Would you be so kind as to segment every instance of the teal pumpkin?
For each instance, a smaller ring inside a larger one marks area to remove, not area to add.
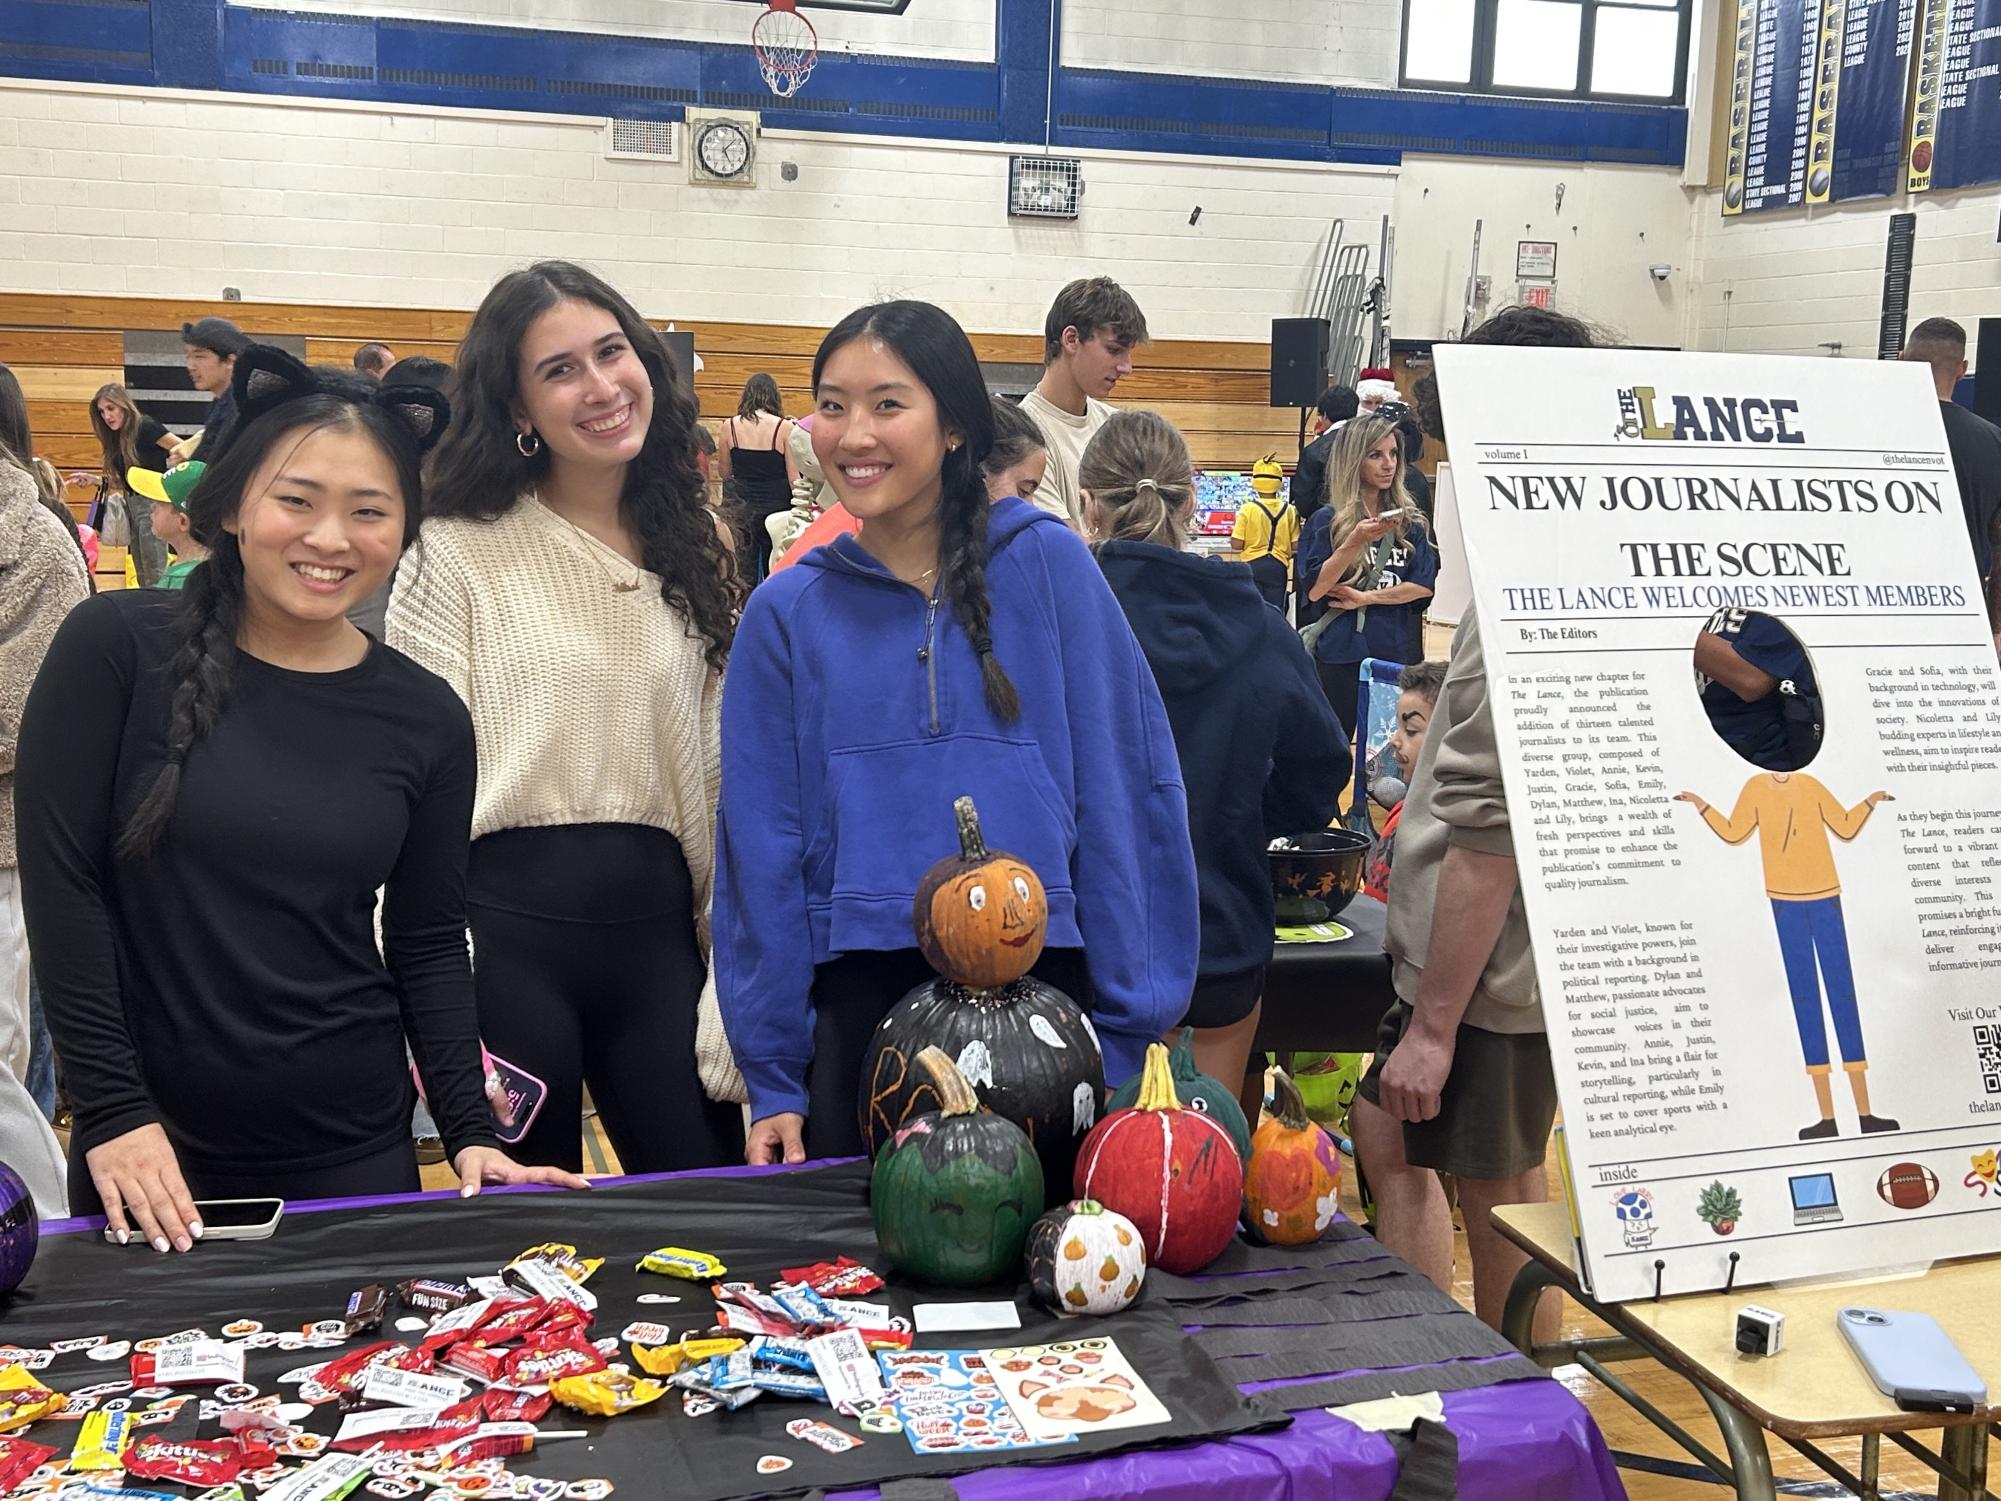
[[[916,1061],[933,1079],[942,1108],[902,1124],[878,1155],[872,1175],[871,1210],[878,1242],[894,1270],[942,1286],[974,1286],[1012,1277],[1020,1263],[1029,1229],[1044,1208],[1042,1164],[1026,1134],[1011,1121],[982,1109],[974,1092],[946,1053],[934,1047],[922,1050]]]
[[[1168,1060],[1174,1090],[1183,1107],[1208,1114],[1221,1126],[1237,1149],[1240,1162],[1250,1161],[1252,1131],[1234,1091],[1196,1068],[1192,1028],[1184,1028]],[[1133,1106],[1137,1099],[1142,1076],[1136,1074],[1112,1093],[1105,1114]]]

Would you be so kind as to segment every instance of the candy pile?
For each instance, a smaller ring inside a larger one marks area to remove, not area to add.
[[[355,1493],[393,1501],[606,1501],[612,1482],[518,1475],[506,1463],[552,1440],[585,1437],[584,1431],[537,1428],[557,1407],[612,1418],[679,1392],[683,1411],[696,1417],[770,1396],[827,1402],[871,1433],[898,1432],[873,1352],[910,1349],[911,1327],[886,1305],[865,1300],[884,1285],[871,1269],[843,1257],[787,1270],[769,1289],[723,1279],[728,1269],[711,1254],[668,1247],[642,1258],[638,1269],[710,1284],[717,1310],[712,1330],[676,1339],[663,1323],[630,1322],[618,1337],[592,1337],[598,1301],[586,1285],[603,1261],[555,1243],[532,1246],[492,1276],[370,1285],[351,1294],[340,1314],[282,1333],[249,1319],[132,1342],[95,1336],[30,1350],[0,1345],[0,1497],[31,1501],[181,1501],[180,1493],[146,1488],[162,1482],[201,1492],[195,1501],[336,1501]],[[267,1392],[245,1380],[246,1355],[267,1350],[330,1352],[328,1358],[285,1371]],[[73,1386],[41,1373],[67,1355],[123,1365],[116,1378]],[[834,1454],[864,1441],[814,1418],[788,1422],[787,1434]],[[398,1307],[394,1331],[414,1339],[386,1338],[383,1326]],[[791,1462],[770,1455],[759,1463],[773,1473]],[[639,1374],[622,1360],[625,1342]]]

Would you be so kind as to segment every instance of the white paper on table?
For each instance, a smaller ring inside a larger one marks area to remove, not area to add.
[[[1019,1329],[1021,1325],[1019,1308],[1012,1300],[971,1302],[916,1304],[913,1309],[915,1333],[925,1333]]]

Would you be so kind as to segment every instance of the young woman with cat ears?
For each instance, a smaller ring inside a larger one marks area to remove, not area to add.
[[[693,442],[695,401],[660,339],[616,290],[573,263],[544,262],[502,278],[482,302],[460,347],[450,387],[457,419],[430,464],[431,518],[397,579],[387,619],[388,640],[447,679],[472,710],[480,763],[467,891],[482,1039],[491,1054],[549,1086],[538,1115],[514,1150],[525,1160],[575,1169],[581,1164],[581,1095],[586,1083],[612,1146],[627,1173],[696,1168],[741,1160],[741,1088],[715,1008],[707,958],[722,674],[733,631],[738,589],[730,542],[705,500]]]

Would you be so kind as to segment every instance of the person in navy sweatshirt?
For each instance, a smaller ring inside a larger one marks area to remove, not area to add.
[[[1116,413],[1094,434],[1080,461],[1079,482],[1086,536],[1135,633],[1165,700],[1187,794],[1200,891],[1199,975],[1187,1016],[1200,1070],[1233,1086],[1245,1079],[1275,935],[1275,912],[1266,849],[1271,838],[1323,829],[1334,816],[1352,767],[1344,736],[1297,634],[1266,602],[1249,565],[1208,559],[1183,550],[1196,497],[1186,441],[1170,423],[1151,411]],[[1247,1115],[1262,1105],[1263,1070],[1244,1092]]]
[[[856,1105],[862,1056],[881,1017],[930,972],[914,945],[911,904],[924,871],[955,848],[954,798],[974,796],[989,843],[1028,862],[1048,890],[1048,949],[1033,971],[1090,1011],[1113,1085],[1138,1072],[1145,1048],[1181,1021],[1196,982],[1199,906],[1186,805],[1171,727],[1146,659],[1091,554],[1061,520],[1014,497],[989,504],[980,469],[994,436],[990,402],[971,343],[953,318],[930,304],[900,300],[859,309],[829,333],[815,356],[813,449],[842,503],[865,527],[810,553],[751,593],[735,640],[724,696],[713,942],[721,1016],[750,1094],[749,1162],[790,1162],[862,1151]]]

